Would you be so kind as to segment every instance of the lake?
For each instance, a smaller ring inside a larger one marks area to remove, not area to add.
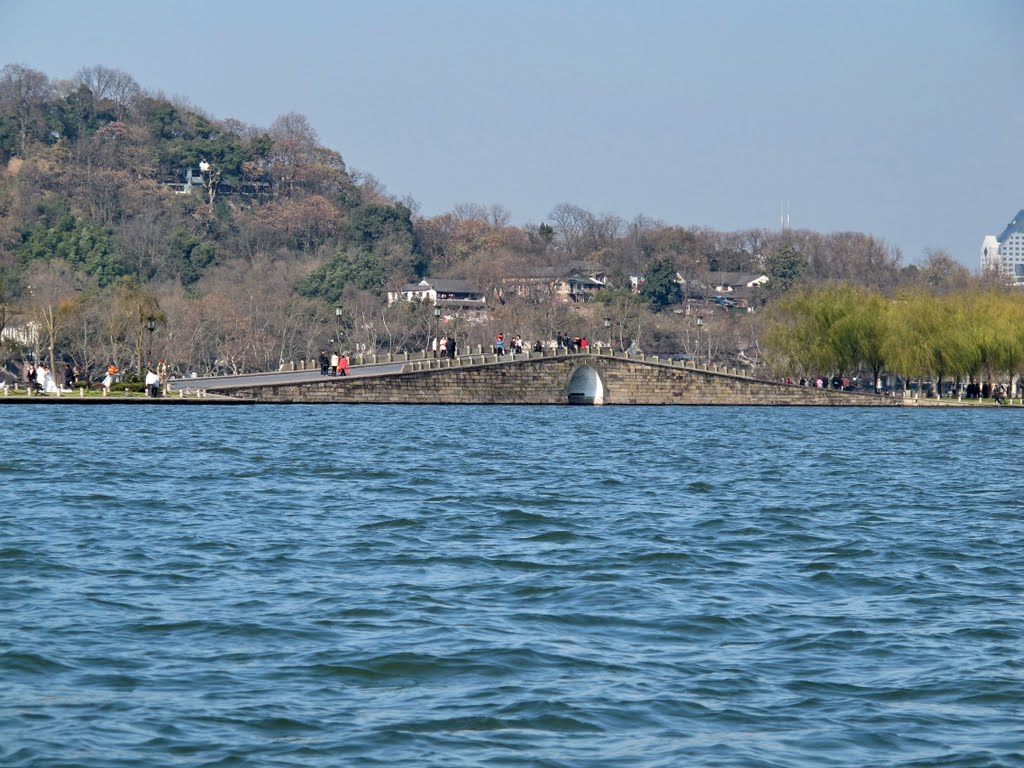
[[[1024,766],[1024,499],[1020,457],[1024,427],[1020,410],[797,408],[397,406],[169,406],[163,405],[0,405],[0,764],[8,768],[72,766],[638,766]]]

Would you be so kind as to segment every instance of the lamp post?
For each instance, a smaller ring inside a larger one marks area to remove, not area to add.
[[[702,315],[698,315],[696,320],[697,328],[697,358],[699,361],[701,354],[701,329],[703,325],[704,320]]]
[[[610,352],[612,349],[612,342],[610,329],[611,327],[611,321],[610,317],[604,317],[604,326],[606,335],[608,339],[608,345]]]
[[[433,352],[433,356],[437,357],[439,345],[439,326],[441,314],[441,308],[435,303],[433,310],[433,315],[435,320],[434,335],[433,341],[431,345]]]
[[[156,325],[156,320],[150,317],[147,321],[146,326],[148,333],[147,367],[151,363],[152,353],[152,340]]]
[[[342,325],[343,307],[340,305],[336,305],[335,312],[338,329],[337,335],[338,353],[342,352],[341,346],[342,330]]]

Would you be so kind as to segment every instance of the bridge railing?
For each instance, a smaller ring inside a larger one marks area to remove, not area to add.
[[[749,372],[736,368],[723,367],[691,360],[677,360],[643,353],[610,349],[606,347],[595,347],[584,350],[570,351],[565,348],[544,348],[541,352],[527,351],[517,354],[509,352],[500,356],[492,351],[485,351],[481,345],[475,345],[453,358],[435,358],[430,350],[411,352],[354,355],[350,359],[350,365],[355,366],[401,363],[410,363],[402,370],[428,370],[475,365],[488,365],[562,356],[568,357],[583,356],[611,357],[750,379],[754,378]],[[283,362],[279,371],[301,371],[318,369],[319,364],[316,359]]]
[[[518,354],[508,353],[500,356],[492,352],[483,352],[479,346],[475,350],[450,358],[435,358],[428,354],[418,353],[404,353],[397,355],[374,355],[354,359],[353,365],[404,361],[409,363],[402,368],[402,372],[410,372],[502,364],[557,357],[573,358],[592,357],[609,357],[696,371],[713,373],[739,378],[754,379],[749,373],[740,369],[720,366],[688,360],[679,360],[641,353],[598,348],[576,351],[570,351],[563,348],[555,349],[545,349],[539,352],[527,351]]]

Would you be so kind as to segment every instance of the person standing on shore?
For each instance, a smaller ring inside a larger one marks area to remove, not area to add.
[[[113,383],[114,383],[119,372],[118,366],[112,363],[108,366],[107,375],[102,382],[102,387],[108,395]]]
[[[160,385],[159,375],[151,368],[149,368],[145,377],[145,384],[147,397],[155,398],[159,396],[159,383]]]

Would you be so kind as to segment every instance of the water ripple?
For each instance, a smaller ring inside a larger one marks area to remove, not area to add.
[[[1020,697],[1024,684],[1024,512],[1012,452],[977,453],[996,434],[1007,447],[1021,444],[1024,428],[1013,410],[967,412],[713,408],[405,408],[362,406],[149,409],[83,406],[46,409],[54,435],[110,435],[101,449],[70,454],[43,441],[30,457],[8,450],[0,464],[0,763],[15,768],[154,766],[639,766],[1024,766]],[[38,409],[6,405],[0,425],[9,447],[37,428]]]

